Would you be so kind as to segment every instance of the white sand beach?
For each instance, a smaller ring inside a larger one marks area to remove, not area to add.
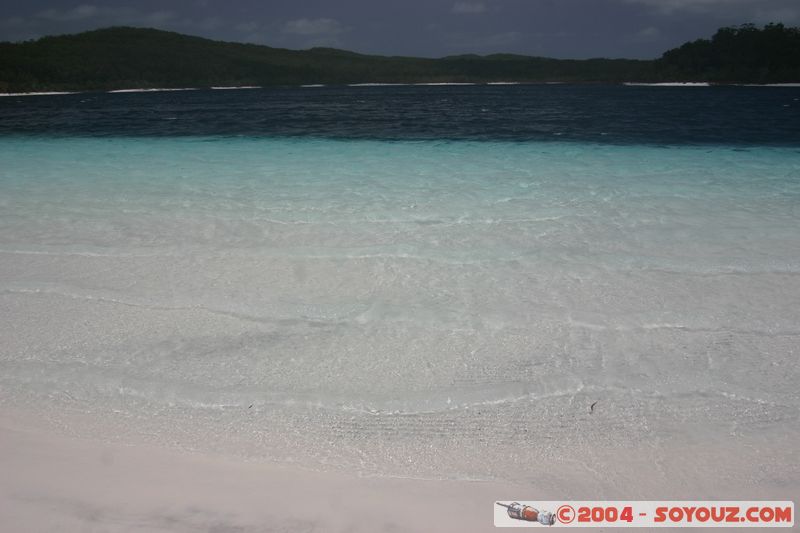
[[[616,451],[600,450],[592,456],[596,470],[610,474],[604,490],[581,474],[581,458],[571,457],[549,464],[528,464],[529,483],[365,477],[343,472],[325,472],[199,452],[182,451],[132,442],[107,441],[67,436],[51,426],[78,429],[89,421],[79,415],[35,427],[26,413],[5,408],[0,416],[0,513],[4,531],[78,533],[91,531],[116,532],[140,531],[157,532],[231,531],[242,532],[409,532],[426,531],[463,533],[493,531],[493,504],[500,499],[547,500],[558,494],[567,499],[587,499],[600,494],[609,499],[680,499],[701,494],[722,499],[779,499],[793,496],[791,485],[765,485],[759,479],[771,463],[759,464],[758,442],[752,440],[745,445],[754,451],[749,457],[742,455],[743,448],[728,451],[724,444],[717,452],[690,442],[674,449],[656,465],[649,464],[647,454],[633,449],[623,456]],[[670,476],[657,475],[662,468],[671,469]],[[626,477],[626,484],[617,484],[621,473]],[[733,457],[742,462],[730,466]]]
[[[159,448],[109,443],[61,436],[37,429],[20,429],[20,420],[0,415],[0,514],[3,531],[76,533],[93,531],[116,532],[140,531],[159,532],[227,531],[344,532],[387,532],[416,531],[463,532],[491,530],[493,498],[506,494],[521,493],[522,488],[498,483],[374,478],[360,478],[352,475],[316,472],[196,453],[180,453]]]

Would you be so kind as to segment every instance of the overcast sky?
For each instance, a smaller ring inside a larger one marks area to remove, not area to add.
[[[754,23],[779,22],[800,27],[800,0],[356,0],[112,0],[108,1],[28,0],[24,2],[7,2],[0,12],[0,40],[18,41],[50,34],[62,34],[115,25],[153,27],[212,38],[299,49],[315,46],[331,46],[366,53],[436,57],[455,54],[508,52],[564,58],[610,57],[651,58],[686,41],[710,36],[720,26]]]

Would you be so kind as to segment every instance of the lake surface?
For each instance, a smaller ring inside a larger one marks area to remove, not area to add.
[[[646,475],[641,494],[656,494],[660,480],[676,476],[703,490],[685,497],[717,496],[727,484],[799,486],[795,444],[800,436],[800,88],[553,86],[345,87],[6,97],[0,101],[0,402],[57,422],[60,412],[89,414],[84,432],[107,439],[137,437],[159,444],[267,459],[317,469],[344,469],[365,475],[526,481],[570,475],[599,495]]]

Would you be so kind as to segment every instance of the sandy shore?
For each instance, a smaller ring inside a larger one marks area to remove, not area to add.
[[[540,483],[514,483],[494,481],[431,480],[384,477],[360,477],[339,471],[323,472],[253,460],[179,450],[117,440],[109,442],[68,435],[28,418],[29,413],[5,409],[0,418],[0,512],[3,531],[72,533],[134,531],[161,532],[382,532],[474,532],[493,531],[494,501],[502,500],[585,499],[594,495],[609,499],[662,499],[689,498],[767,500],[792,498],[795,483],[734,483],[721,490],[723,480],[711,449],[703,455],[699,447],[687,446],[682,461],[697,472],[690,482],[685,469],[655,483],[634,453],[626,460],[618,456],[614,463],[621,468],[626,462],[641,475],[631,472],[630,484],[612,491],[589,490],[593,485],[576,471],[560,468],[561,485],[548,478],[553,465],[530,465],[531,474],[538,472],[546,478]],[[676,449],[670,463],[679,464],[680,450]]]
[[[66,437],[20,425],[19,420],[0,415],[0,514],[4,531],[33,532],[145,531],[152,532],[214,531],[219,532],[277,531],[308,532],[492,531],[493,499],[521,490],[486,482],[432,481],[405,479],[350,477],[342,474],[313,472],[192,453],[188,454],[142,446],[127,446]]]

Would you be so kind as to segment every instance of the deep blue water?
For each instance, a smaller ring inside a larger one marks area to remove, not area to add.
[[[198,136],[313,137],[346,139],[406,140],[549,141],[621,144],[689,145],[698,144],[800,146],[800,87],[661,87],[586,85],[520,85],[516,86],[424,86],[291,88],[217,91],[210,90],[139,93],[85,93],[55,96],[0,97],[0,135],[113,136]]]

